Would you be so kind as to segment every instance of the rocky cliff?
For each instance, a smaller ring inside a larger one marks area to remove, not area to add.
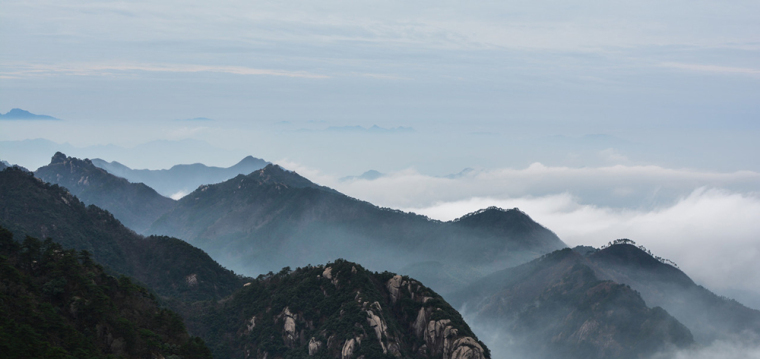
[[[212,349],[217,357],[262,358],[335,358],[339,359],[404,358],[479,359],[490,358],[490,353],[483,343],[479,341],[459,314],[438,295],[414,279],[389,273],[373,273],[352,262],[339,260],[323,266],[309,266],[292,271],[287,268],[278,273],[262,276],[246,284],[244,288],[229,298],[217,303],[198,303],[185,309],[186,312],[203,313],[188,320],[188,324],[192,331],[220,346]]]

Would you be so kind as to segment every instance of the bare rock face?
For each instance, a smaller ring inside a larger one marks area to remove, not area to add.
[[[295,314],[291,313],[288,307],[285,307],[282,312],[277,318],[283,320],[283,338],[285,345],[289,348],[294,348],[299,344],[297,340],[299,337],[296,331],[296,321],[299,317]]]
[[[397,275],[387,282],[386,286],[389,292],[390,292],[390,296],[393,304],[395,304],[399,297],[399,290],[401,285],[402,279],[401,275]]]
[[[317,340],[313,336],[310,340],[308,347],[308,352],[309,356],[312,356],[319,352],[322,346],[322,342]]]
[[[361,344],[361,338],[359,337],[355,337],[357,338],[352,338],[345,341],[344,345],[341,352],[341,359],[348,359],[352,358],[353,355],[356,348],[357,347]]]

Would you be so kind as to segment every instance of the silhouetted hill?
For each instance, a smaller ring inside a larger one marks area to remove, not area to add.
[[[297,174],[273,164],[245,176],[238,176],[221,184],[203,186],[179,201],[176,207],[154,223],[149,232],[183,238],[205,250],[231,268],[244,273],[261,273],[286,266],[300,266],[343,258],[359,262],[374,270],[397,270],[411,264],[436,261],[459,267],[469,272],[488,272],[524,262],[552,250],[566,247],[558,237],[522,213],[503,212],[504,218],[495,218],[483,221],[489,228],[479,228],[458,222],[439,222],[420,215],[382,208],[351,198],[331,189],[317,185]],[[439,281],[422,273],[410,273],[437,290]],[[501,219],[511,221],[501,226]]]
[[[507,210],[496,207],[490,207],[463,216],[453,221],[455,225],[467,228],[484,236],[495,238],[500,238],[505,242],[508,249],[517,251],[526,249],[542,251],[546,253],[556,250],[558,237],[552,232],[534,221],[525,213],[516,208]]]
[[[172,199],[161,196],[151,188],[141,183],[131,183],[125,179],[111,174],[102,169],[97,167],[88,159],[82,160],[70,157],[58,152],[53,156],[49,165],[40,168],[35,172],[36,176],[45,181],[65,187],[74,195],[87,204],[94,204],[109,211],[128,227],[138,232],[143,232],[159,217],[172,208],[175,203]]]
[[[241,279],[215,262],[203,251],[177,239],[165,237],[143,237],[126,228],[110,213],[92,205],[87,206],[61,186],[45,183],[32,175],[15,168],[9,168],[0,172],[0,224],[22,238],[27,235],[39,238],[51,238],[68,249],[85,250],[91,252],[94,259],[117,273],[131,276],[143,283],[160,295],[181,300],[198,300],[219,299],[228,295],[241,286]]]
[[[163,195],[167,197],[189,193],[202,185],[222,182],[241,174],[248,174],[265,166],[270,163],[252,156],[248,156],[236,164],[228,168],[208,166],[199,163],[193,164],[176,165],[168,169],[160,170],[132,169],[116,161],[109,162],[99,159],[91,160],[95,166],[102,168],[114,175],[125,178],[134,183],[144,183]]]
[[[628,285],[640,293],[649,305],[662,307],[689,328],[698,342],[706,344],[718,339],[725,339],[740,335],[760,336],[760,311],[748,308],[733,300],[719,296],[696,284],[684,273],[672,265],[662,262],[631,243],[615,244],[589,255],[588,260],[596,267],[596,271],[600,277]]]
[[[126,277],[116,278],[107,274],[100,265],[93,262],[88,253],[67,250],[50,240],[42,241],[28,237],[20,243],[15,241],[11,233],[0,226],[0,321],[0,353],[3,358],[151,358],[165,357],[182,358],[211,358],[211,353],[200,339],[189,337],[181,318],[171,311],[160,308],[156,300],[146,289],[134,284]]]
[[[437,294],[416,280],[389,273],[373,273],[354,263],[339,260],[324,266],[309,266],[292,271],[287,267],[278,273],[260,276],[225,301],[198,303],[187,308],[187,312],[198,313],[187,323],[190,328],[211,343],[218,343],[213,349],[216,358],[368,358],[427,358],[478,359],[491,358],[488,349],[475,336],[459,314]]]
[[[660,307],[648,308],[639,294],[626,285],[600,279],[584,257],[571,249],[562,249],[523,265],[491,274],[450,297],[452,304],[462,307],[488,332],[503,339],[491,347],[494,355],[516,354],[520,357],[539,358],[642,358],[673,347],[682,348],[692,345],[693,339],[689,330]]]
[[[17,108],[13,108],[8,113],[4,114],[0,114],[0,120],[60,120],[54,117],[46,115],[41,115],[33,114],[27,111]]]

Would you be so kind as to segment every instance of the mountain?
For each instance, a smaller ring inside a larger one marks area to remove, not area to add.
[[[660,307],[649,308],[638,293],[626,285],[600,278],[582,255],[568,248],[551,253],[528,263],[491,274],[450,297],[452,304],[466,309],[466,315],[501,339],[491,349],[497,357],[551,358],[640,358],[674,348],[685,348],[693,345],[693,336],[687,328]]]
[[[587,254],[586,258],[595,266],[595,271],[600,277],[628,285],[639,293],[649,305],[662,307],[690,329],[696,340],[701,343],[708,344],[716,340],[727,339],[741,335],[753,335],[760,338],[760,311],[748,308],[734,300],[716,295],[707,289],[697,284],[678,268],[663,260],[659,260],[644,249],[637,247],[633,241],[619,239],[616,243],[598,251]]]
[[[490,359],[488,349],[475,336],[459,314],[438,295],[415,280],[390,273],[373,273],[354,263],[342,260],[323,266],[309,266],[292,271],[288,268],[253,279],[241,278],[222,268],[201,251],[177,239],[156,236],[142,237],[123,226],[111,214],[92,205],[86,206],[62,187],[46,183],[15,167],[0,171],[0,226],[7,226],[18,236],[29,234],[51,238],[42,243],[28,239],[21,244],[9,239],[10,231],[0,231],[0,250],[22,248],[23,267],[42,277],[33,280],[19,279],[19,283],[36,283],[29,287],[45,298],[53,298],[52,308],[36,299],[10,292],[11,299],[0,298],[0,308],[10,314],[0,319],[4,335],[0,337],[0,348],[16,350],[48,350],[44,339],[87,357],[99,357],[99,351],[129,357],[158,357],[178,354],[182,357],[205,357],[207,353],[202,341],[187,337],[180,319],[167,310],[158,308],[155,298],[125,277],[117,280],[106,273],[131,274],[183,315],[189,332],[204,338],[217,357],[298,358],[313,355],[318,358],[393,358],[400,357],[467,359]],[[276,173],[258,173],[258,180],[280,186],[299,186],[303,189],[326,191],[318,186]],[[2,268],[6,257],[0,256],[1,281],[16,276],[14,271]],[[112,305],[99,292],[78,294],[81,288],[96,288],[112,298]],[[102,316],[79,327],[78,321],[93,316]],[[58,267],[48,264],[51,259],[69,267]],[[41,312],[45,320],[41,322],[31,313]],[[21,352],[18,357],[34,357],[35,353]],[[77,262],[96,271],[75,267]],[[9,288],[13,286],[0,286],[0,295]],[[32,323],[19,329],[15,323]],[[91,261],[103,262],[106,269]],[[90,330],[94,322],[100,330]],[[18,342],[7,338],[25,338]]]
[[[92,254],[92,258],[116,273],[131,276],[162,296],[187,301],[220,299],[227,296],[240,287],[243,279],[218,264],[203,251],[175,238],[158,236],[144,237],[123,226],[112,214],[93,205],[87,206],[63,187],[46,183],[28,173],[16,168],[8,168],[0,172],[0,226],[7,228],[20,238],[27,235],[39,238],[51,238],[66,249],[86,250]]]
[[[440,222],[418,215],[380,207],[349,197],[329,188],[320,186],[297,174],[275,165],[269,165],[248,175],[241,175],[219,184],[203,186],[178,201],[176,206],[153,224],[148,232],[182,238],[208,252],[227,266],[243,273],[262,273],[286,266],[301,266],[343,258],[361,263],[371,269],[396,271],[411,264],[436,261],[460,268],[468,273],[485,273],[527,261],[555,249],[564,248],[564,243],[552,232],[534,222],[526,215],[518,210],[491,209],[453,222]],[[425,283],[436,281],[421,272],[412,274]],[[437,284],[428,284],[438,291]]]
[[[0,120],[60,120],[54,117],[45,115],[37,115],[21,109],[15,108],[4,114],[0,114]]]
[[[177,314],[159,307],[157,300],[144,288],[134,284],[126,277],[116,278],[107,274],[101,266],[92,261],[88,253],[67,250],[48,239],[43,242],[28,236],[21,243],[14,241],[12,233],[0,227],[0,319],[0,350],[3,358],[152,358],[211,358],[211,353],[202,340],[189,336],[181,319]]]
[[[128,227],[138,232],[143,232],[159,217],[171,209],[175,204],[174,200],[159,195],[156,191],[142,183],[131,183],[126,179],[115,176],[96,166],[88,159],[82,160],[70,157],[58,152],[53,156],[49,165],[40,168],[34,173],[37,177],[47,182],[60,185],[66,188],[74,195],[87,204],[93,204],[107,210]]]
[[[6,168],[11,166],[8,162],[4,161],[0,161],[0,171]]]
[[[371,181],[385,176],[386,175],[382,173],[375,170],[369,170],[358,176],[348,176],[340,178],[339,181],[343,182],[347,182],[359,180],[364,180]]]
[[[341,259],[327,265],[309,266],[293,270],[286,268],[276,274],[261,275],[225,301],[197,303],[185,310],[199,314],[188,321],[188,326],[212,343],[218,344],[213,350],[216,358],[367,358],[425,358],[478,359],[491,358],[488,349],[473,333],[458,313],[438,295],[414,279],[389,273],[373,273],[356,264]]]
[[[248,156],[233,166],[226,168],[207,166],[199,163],[193,164],[176,165],[168,169],[160,170],[132,169],[116,161],[108,162],[101,159],[93,159],[91,163],[115,175],[124,178],[134,183],[144,183],[166,197],[180,197],[195,190],[201,185],[218,183],[229,179],[239,174],[247,174],[264,167],[269,163],[261,159]]]

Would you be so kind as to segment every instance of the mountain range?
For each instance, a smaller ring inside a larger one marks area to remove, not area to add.
[[[269,165],[263,169],[216,184],[203,186],[178,201],[176,206],[156,221],[147,232],[182,238],[208,252],[227,266],[244,273],[262,273],[289,265],[298,266],[344,258],[357,262],[374,270],[398,270],[413,264],[441,262],[457,266],[464,272],[486,273],[530,260],[543,254],[566,246],[554,233],[534,222],[524,213],[516,209],[508,210],[493,208],[450,222],[441,222],[418,215],[380,207],[349,197],[329,188],[320,186],[297,174],[275,165]],[[424,272],[410,273],[436,290],[442,289]]]
[[[191,164],[176,165],[168,169],[159,170],[137,169],[132,169],[116,161],[108,162],[98,158],[91,160],[94,165],[116,176],[124,178],[133,183],[143,183],[149,186],[165,197],[177,197],[191,192],[202,185],[217,183],[227,180],[239,174],[247,174],[266,166],[269,162],[251,156],[247,156],[235,165],[227,168],[208,166],[199,163]]]
[[[49,165],[40,168],[35,172],[35,176],[47,182],[57,184],[66,188],[74,195],[87,204],[93,204],[109,211],[128,227],[138,232],[143,232],[159,217],[172,208],[175,204],[174,200],[162,196],[150,187],[142,183],[133,183],[123,178],[115,176],[96,166],[88,159],[82,160],[76,158],[68,157],[58,151],[53,157]]]
[[[20,334],[10,320],[31,321],[33,309],[2,317],[0,332],[13,334],[0,341],[0,346],[11,358],[50,357],[51,350],[63,353],[80,349],[79,356],[100,357],[97,353],[120,355],[127,358],[158,357],[172,355],[181,358],[206,357],[208,350],[203,342],[188,337],[172,311],[155,309],[156,301],[149,292],[156,292],[162,301],[183,315],[190,331],[204,338],[217,358],[237,357],[276,358],[395,358],[399,357],[473,359],[490,359],[489,350],[472,332],[457,311],[436,294],[416,280],[391,273],[374,273],[345,260],[293,270],[289,268],[253,279],[239,276],[222,268],[202,251],[174,238],[138,235],[123,226],[107,212],[91,205],[87,207],[62,187],[45,183],[16,167],[0,171],[0,226],[9,226],[11,231],[0,229],[0,249],[23,259],[23,267],[31,270],[30,279],[20,280],[3,267],[2,281],[40,282],[32,288],[41,292],[40,297],[59,296],[54,304],[63,307],[45,313],[47,321],[73,323],[81,334],[77,342],[55,339],[66,333],[37,322]],[[90,283],[88,271],[94,271],[96,288],[104,288],[113,299],[105,316],[94,321],[77,322],[90,314],[92,294],[76,292],[79,286]],[[10,285],[0,286],[0,298],[12,298],[0,302],[4,314],[12,313],[6,306],[29,306]],[[36,266],[50,267],[46,261],[62,261],[60,271],[85,276],[81,279],[37,270]],[[49,238],[43,244],[29,237],[21,244],[11,239],[15,231],[16,238],[34,234]],[[108,273],[133,276],[149,290],[133,285],[127,277],[115,278]],[[28,343],[37,343],[42,353],[29,355]],[[119,311],[127,313],[128,319],[118,318]],[[4,265],[7,257],[0,257],[0,265]],[[146,299],[130,299],[130,295]]]
[[[348,358],[420,357],[425,358],[643,358],[701,346],[743,335],[760,337],[760,313],[699,286],[671,262],[655,256],[629,240],[618,240],[600,249],[589,247],[568,248],[555,234],[518,209],[485,208],[449,222],[371,205],[315,183],[273,164],[219,183],[202,185],[158,215],[141,206],[134,184],[94,166],[93,162],[56,154],[50,164],[34,173],[58,184],[48,184],[17,167],[0,171],[0,224],[21,238],[26,235],[53,239],[65,249],[87,250],[109,273],[132,276],[182,316],[191,335],[200,335],[216,357],[297,358],[303,357]],[[121,225],[120,216],[157,217],[144,231],[155,235],[145,237]],[[102,199],[105,210],[83,203],[73,192]],[[234,274],[222,265],[250,274],[270,272],[254,279]],[[136,197],[131,205],[125,197]],[[453,308],[462,308],[463,317]]]

